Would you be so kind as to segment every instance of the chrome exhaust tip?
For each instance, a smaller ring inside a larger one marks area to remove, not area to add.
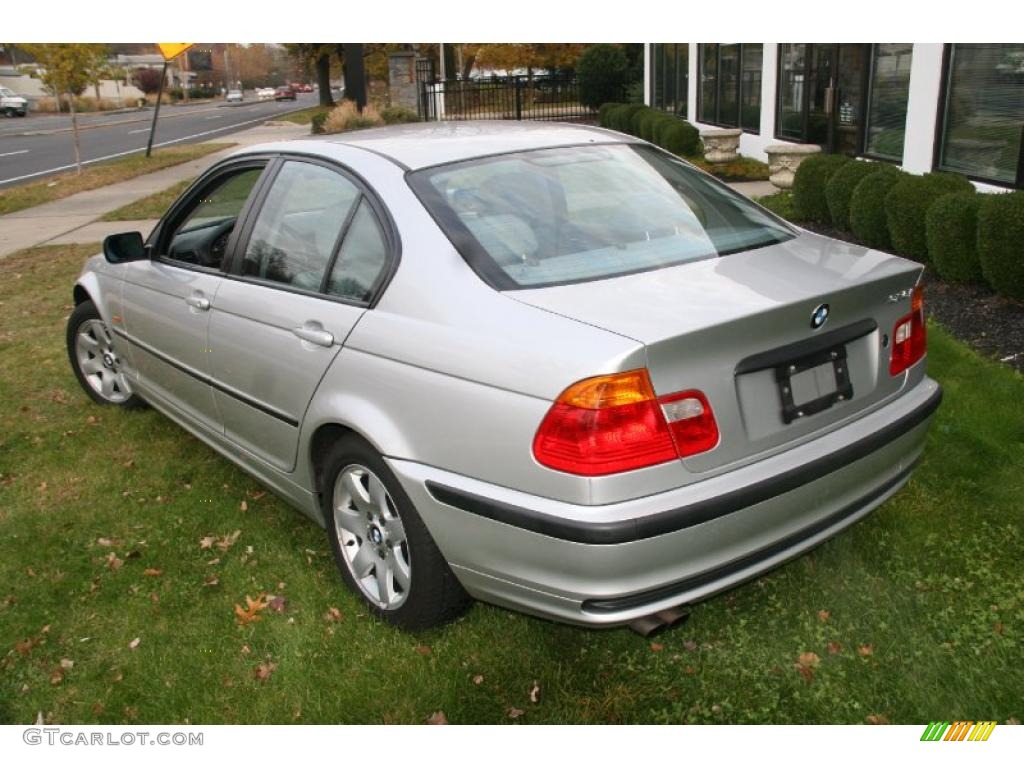
[[[652,637],[670,628],[683,624],[689,617],[689,613],[684,606],[670,608],[645,616],[640,617],[627,624],[630,629],[644,637]]]

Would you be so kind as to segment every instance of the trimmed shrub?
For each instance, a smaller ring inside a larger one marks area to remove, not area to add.
[[[311,118],[311,133],[316,134],[321,134],[324,132],[323,127],[326,120],[331,110],[324,109],[313,114]]]
[[[850,205],[850,228],[854,235],[871,248],[889,249],[891,245],[885,207],[886,196],[892,187],[909,175],[890,165],[879,164],[878,170],[862,179],[855,187]]]
[[[614,130],[625,133],[630,133],[633,114],[646,108],[643,104],[625,104],[611,110],[609,114],[609,127]]]
[[[826,223],[830,222],[830,216],[825,194],[825,187],[830,178],[842,166],[852,161],[844,155],[821,154],[808,157],[801,162],[794,176],[793,191],[793,201],[798,214],[803,221]]]
[[[641,137],[642,125],[643,121],[649,118],[653,110],[647,106],[643,106],[632,114],[627,132],[637,137]]]
[[[701,154],[701,144],[699,131],[695,126],[681,119],[674,118],[659,126],[659,131],[656,143],[664,149],[679,156],[694,157]]]
[[[623,104],[616,102],[608,102],[601,105],[598,111],[598,121],[600,126],[606,128],[610,128],[610,113],[616,108],[623,106]]]
[[[660,127],[676,120],[672,116],[660,110],[651,109],[641,118],[640,132],[639,136],[644,139],[653,143],[657,143],[656,139]]]
[[[386,125],[420,122],[419,115],[413,110],[403,106],[392,105],[384,108],[380,110],[380,116]]]
[[[848,163],[840,167],[829,179],[825,186],[825,197],[832,223],[837,228],[841,230],[850,230],[850,203],[855,188],[863,178],[875,172],[879,167],[877,163],[864,161]]]
[[[928,209],[925,217],[927,249],[930,257],[939,274],[946,280],[952,282],[980,282],[983,277],[977,251],[977,213],[982,197],[973,191],[947,194],[936,199]]]
[[[1024,301],[1024,216],[1024,191],[983,195],[978,212],[978,231],[977,248],[983,275],[991,287],[1009,297]]]
[[[892,248],[896,253],[921,261],[928,261],[928,251],[925,226],[925,217],[928,209],[935,200],[946,194],[963,191],[970,191],[974,188],[965,177],[947,173],[929,173],[922,176],[908,175],[889,191],[885,199],[886,214]]]
[[[596,109],[604,103],[622,99],[628,79],[629,63],[624,51],[620,46],[604,43],[589,46],[581,55],[576,66],[580,103],[591,109]]]

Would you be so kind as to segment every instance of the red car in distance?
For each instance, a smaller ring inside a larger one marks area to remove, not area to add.
[[[280,86],[275,89],[274,96],[275,101],[289,100],[296,101],[296,91],[290,86]]]

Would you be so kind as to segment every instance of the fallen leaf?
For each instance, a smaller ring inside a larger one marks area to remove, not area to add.
[[[1003,635],[1005,631],[1004,623],[996,621],[993,625],[993,630],[995,634],[999,635]]]
[[[116,570],[120,569],[123,565],[124,561],[117,557],[114,552],[110,552],[106,557],[106,561],[107,567],[111,570]]]
[[[529,698],[532,704],[536,704],[539,702],[541,689],[537,681],[535,680],[529,692]]]
[[[251,654],[251,648],[247,645],[249,644],[244,644],[241,650],[241,654],[243,655],[247,655]]]
[[[108,538],[102,538],[97,539],[97,544],[102,547],[109,548],[115,546],[115,541]]]
[[[253,622],[262,620],[259,613],[267,607],[267,603],[262,599],[266,596],[261,593],[255,600],[246,595],[246,600],[247,608],[243,609],[239,604],[235,604],[234,608],[240,624],[244,625]]]
[[[40,483],[38,487],[38,491],[42,492],[46,491],[48,487],[47,483],[44,481]]]
[[[58,685],[62,683],[64,679],[64,671],[61,668],[55,669],[51,675],[50,680],[51,685]]]
[[[476,675],[472,678],[472,682],[476,685],[478,685],[482,684],[484,680],[484,676],[480,674]]]
[[[105,710],[105,706],[100,702],[94,702],[91,708],[91,710],[94,716],[102,715]]]
[[[828,643],[827,649],[830,654],[835,655],[841,653],[842,649],[842,644],[836,641],[833,641]]]
[[[219,577],[215,575],[212,575],[207,577],[204,581],[204,587],[214,587],[219,585]]]
[[[447,725],[448,723],[447,719],[443,711],[435,711],[425,720],[426,724],[433,725]]]
[[[262,681],[266,681],[273,673],[279,665],[275,662],[268,660],[267,662],[257,666],[254,672],[256,679]]]
[[[812,667],[816,667],[820,662],[818,655],[812,652],[803,652],[798,658],[798,662],[801,666]]]
[[[343,615],[340,610],[335,607],[330,607],[325,614],[324,617],[326,620],[334,622],[339,622],[343,620]]]
[[[134,459],[130,459],[122,463],[122,467],[126,469],[131,469],[134,465]]]
[[[15,650],[21,655],[25,656],[29,655],[32,649],[38,644],[38,640],[34,638],[29,638],[22,641],[17,641],[14,646]]]
[[[414,651],[418,654],[422,656],[430,656],[432,652],[431,647],[419,645],[414,647]]]
[[[286,599],[282,596],[270,596],[268,603],[268,607],[273,611],[279,614],[284,613],[286,606]]]
[[[249,493],[250,498],[251,498],[255,501],[261,499],[266,495],[266,491],[258,491]]]
[[[865,719],[868,724],[877,725],[887,725],[891,722],[883,715],[873,714],[869,714]]]
[[[200,548],[204,550],[212,548],[212,547],[216,540],[216,538],[211,536],[204,536],[199,540]]]
[[[859,646],[857,652],[859,656],[865,657],[873,655],[873,644],[864,644]]]
[[[50,625],[48,624],[42,627],[40,631],[43,634],[48,634],[50,630]]]
[[[524,711],[520,709],[514,707],[510,707],[507,712],[508,717],[512,719],[517,719],[524,714]]]
[[[161,569],[153,568],[148,568],[143,571],[143,575],[150,577],[159,577],[163,573]]]
[[[820,621],[825,622],[829,620],[830,616],[830,612],[826,610],[819,610],[817,615]]]
[[[220,548],[222,552],[225,552],[236,543],[241,534],[241,530],[235,530],[232,534],[221,537],[216,543],[218,548]]]
[[[65,670],[69,670],[74,667],[74,662],[67,658],[62,658],[60,661],[60,667]]]
[[[802,666],[798,664],[793,665],[797,670],[800,675],[808,682],[812,682],[814,678],[814,672],[813,668]]]
[[[660,652],[664,650],[664,644],[657,642],[651,642],[650,647],[651,651],[656,652]]]
[[[684,650],[692,652],[698,650],[698,645],[695,641],[691,640],[686,640],[683,644]]]
[[[140,637],[137,637],[131,641],[128,646],[131,650],[135,650],[140,643]]]
[[[240,511],[244,512],[248,511],[248,503],[244,500],[242,500],[240,506]]]

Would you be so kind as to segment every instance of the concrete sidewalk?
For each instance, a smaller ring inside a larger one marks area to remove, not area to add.
[[[79,193],[63,199],[40,205],[0,217],[0,259],[22,249],[50,243],[84,243],[101,241],[108,233],[138,230],[146,234],[155,222],[101,222],[95,221],[106,213],[161,191],[180,181],[195,177],[217,161],[239,148],[269,141],[305,138],[309,136],[309,126],[283,122],[276,122],[257,126],[216,140],[234,142],[236,146],[195,160],[104,187]]]

